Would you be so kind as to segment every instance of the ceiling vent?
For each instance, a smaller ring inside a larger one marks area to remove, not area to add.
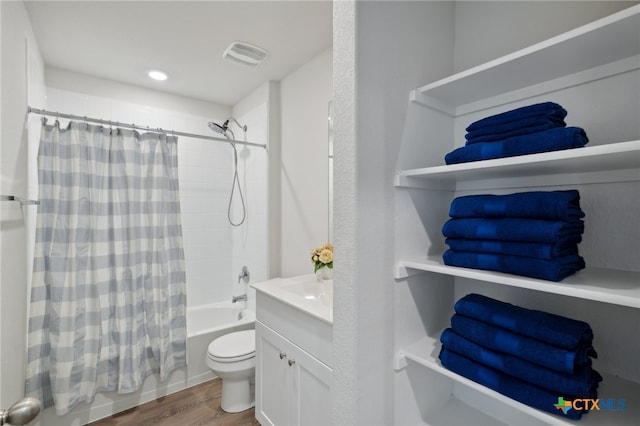
[[[267,51],[259,47],[243,42],[235,41],[226,48],[223,54],[223,58],[248,66],[257,66],[267,57],[268,53]]]

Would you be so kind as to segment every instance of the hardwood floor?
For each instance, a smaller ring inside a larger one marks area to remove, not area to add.
[[[222,383],[221,379],[216,379],[150,402],[89,424],[88,426],[149,426],[153,425],[168,426],[195,426],[199,425],[216,426],[260,426],[254,415],[254,408],[240,413],[226,413],[220,407]]]

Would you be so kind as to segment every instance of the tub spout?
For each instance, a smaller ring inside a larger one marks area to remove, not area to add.
[[[244,294],[237,296],[233,296],[232,299],[232,303],[236,303],[238,301],[247,301],[247,295],[245,294]]]

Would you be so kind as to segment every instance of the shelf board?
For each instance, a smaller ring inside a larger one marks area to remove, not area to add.
[[[448,401],[438,410],[427,417],[428,424],[436,426],[441,425],[456,426],[454,425],[466,426],[470,425],[479,426],[500,426],[506,424],[470,406],[457,398],[453,398]]]
[[[493,179],[512,179],[550,175],[577,175],[585,183],[585,176],[594,175],[595,181],[640,181],[640,140],[609,144],[590,146],[579,148],[472,162],[404,170],[397,173],[395,185],[399,187],[445,189],[455,190],[459,183],[485,181]]]
[[[559,416],[555,416],[523,404],[453,372],[442,366],[437,358],[441,345],[438,339],[427,336],[401,350],[400,356],[443,375],[473,390],[489,396],[498,402],[505,404],[518,410],[525,414],[550,424],[569,425],[575,425],[575,422]],[[605,399],[611,398],[618,399],[622,398],[627,400],[627,408],[623,411],[613,411],[603,410],[590,412],[580,420],[580,425],[619,425],[636,424],[640,414],[640,406],[638,398],[640,394],[640,384],[635,383],[606,373],[600,372],[604,378],[598,390],[599,397]]]
[[[440,255],[411,260],[407,259],[401,260],[397,263],[395,278],[400,279],[407,277],[413,271],[424,271],[465,278],[556,294],[635,308],[640,310],[640,272],[636,272],[602,268],[588,267],[567,278],[560,282],[554,282],[521,276],[485,270],[449,266],[444,264]]]
[[[627,9],[502,57],[416,89],[412,94],[411,99],[427,98],[427,104],[434,104],[438,109],[454,111],[456,107],[485,99],[515,90],[557,79],[640,54],[640,4]],[[553,64],[552,68],[546,64]]]

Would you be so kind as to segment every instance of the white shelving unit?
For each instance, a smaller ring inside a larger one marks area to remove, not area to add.
[[[546,182],[556,182],[560,178],[565,183],[587,183],[640,181],[640,140],[605,145],[587,146],[580,148],[457,164],[406,170],[401,171],[396,177],[395,186],[400,187],[453,190],[468,189],[486,189],[504,186],[514,187],[514,178],[528,186]]]
[[[589,267],[582,271],[566,278],[562,282],[558,283],[515,275],[490,271],[449,266],[444,264],[441,255],[413,260],[402,260],[397,263],[396,279],[401,279],[416,271],[424,271],[465,278],[515,287],[569,296],[640,309],[640,272],[627,271],[603,268]]]
[[[440,348],[440,342],[436,339],[425,337],[404,349],[398,356],[441,374],[469,388],[486,395],[501,403],[520,411],[523,415],[549,424],[570,425],[575,425],[576,422],[535,409],[514,400],[455,373],[447,369],[440,364],[437,358]],[[586,414],[578,424],[593,425],[635,424],[640,416],[640,406],[629,406],[623,411],[600,411]],[[638,391],[638,384],[605,373],[600,391],[620,395],[628,395]],[[473,409],[459,400],[457,405]],[[399,359],[398,362],[406,362]],[[477,424],[473,422],[467,424]]]
[[[426,243],[415,240],[405,248],[398,249],[395,274],[397,285],[421,286],[422,301],[438,298],[444,303],[451,303],[470,287],[477,293],[504,291],[519,300],[534,291],[542,301],[540,310],[557,296],[578,306],[617,306],[621,316],[631,328],[630,335],[638,338],[640,331],[640,247],[623,241],[616,249],[621,253],[631,250],[639,261],[634,270],[611,267],[590,266],[558,283],[490,271],[453,267],[443,264],[441,254],[411,253],[411,247],[432,247],[442,224],[428,216],[445,210],[433,205],[469,191],[500,191],[518,192],[520,188],[553,188],[559,186],[576,185],[582,188],[605,185],[633,185],[636,190],[620,201],[619,209],[640,204],[640,132],[637,122],[627,124],[634,139],[594,141],[582,148],[459,164],[407,169],[397,172],[394,184],[398,190],[412,195],[398,198],[397,210],[403,210],[413,204],[425,232],[422,237],[413,236],[410,227],[417,223],[404,224],[398,235],[430,239]],[[442,120],[442,125],[463,127],[474,113],[491,109],[505,111],[513,108],[512,103],[543,97],[552,101],[558,96],[575,96],[576,92],[584,91],[591,97],[592,86],[606,79],[617,85],[615,78],[630,73],[640,76],[640,5],[625,10],[501,58],[418,88],[410,94],[410,101],[426,107],[423,114],[448,115],[453,120]],[[450,386],[440,392],[451,392],[446,416],[439,410],[415,420],[433,425],[446,417],[448,424],[463,423],[477,417],[479,423],[498,424],[515,422],[504,412],[516,413],[521,421],[539,424],[575,424],[575,422],[524,405],[450,371],[438,362],[439,336],[453,309],[445,309],[443,314],[423,311],[430,307],[415,306],[426,330],[422,336],[397,348],[394,369],[422,368],[449,379]],[[610,371],[597,369],[605,377],[598,391],[605,398],[626,398],[628,403],[625,412],[603,410],[585,415],[579,424],[594,425],[634,424],[640,417],[640,376],[637,364],[640,357],[640,344],[628,345],[617,335],[607,340],[610,347],[595,347],[609,363]],[[598,331],[614,329],[616,319],[596,317]],[[608,105],[604,114],[612,114],[630,105]],[[635,235],[640,238],[639,225],[623,224]],[[443,144],[453,149],[454,141],[430,140],[426,143]],[[638,85],[629,89],[637,92],[640,105],[640,93]],[[424,304],[433,308],[439,303],[432,301]],[[608,238],[604,229],[599,238]],[[436,398],[431,393],[423,398]]]

